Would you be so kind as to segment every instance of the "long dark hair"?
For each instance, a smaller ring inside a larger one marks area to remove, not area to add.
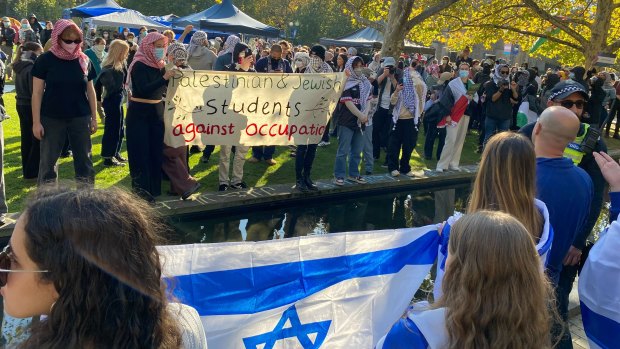
[[[19,348],[181,348],[180,330],[168,308],[159,255],[155,247],[163,225],[146,205],[121,189],[81,189],[74,192],[55,188],[39,191],[30,202],[25,211],[26,251],[39,268],[50,271],[41,275],[41,282],[52,282],[59,296],[46,320],[33,326],[31,335]]]

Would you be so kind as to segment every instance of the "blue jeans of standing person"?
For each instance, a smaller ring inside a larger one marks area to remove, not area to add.
[[[124,133],[123,116],[123,108],[122,104],[123,100],[123,93],[120,92],[107,97],[103,100],[102,104],[106,117],[106,121],[104,125],[104,133],[102,139],[102,145],[101,156],[104,158],[111,158],[120,154]]]
[[[365,126],[364,134],[363,157],[365,168],[366,173],[372,173],[374,168],[374,161],[373,138],[373,125]]]
[[[257,159],[260,160],[268,160],[272,159],[275,152],[275,146],[253,146],[252,149],[252,156]]]
[[[484,144],[486,144],[491,137],[496,133],[497,133],[509,130],[511,122],[511,119],[505,120],[499,120],[486,116],[484,128],[485,130],[485,135]]]
[[[364,136],[359,128],[353,130],[345,126],[338,126],[338,148],[335,160],[334,174],[335,178],[345,178],[347,170],[347,157],[348,159],[348,172],[351,177],[359,177],[359,167],[361,159],[361,153],[363,149],[364,141]]]
[[[75,174],[76,179],[80,182],[93,185],[95,178],[95,171],[93,165],[91,156],[92,148],[90,126],[92,117],[88,116],[62,119],[52,118],[41,116],[41,123],[44,128],[45,133],[40,143],[40,152],[39,175],[38,180],[39,186],[48,182],[56,182],[58,175],[58,170],[57,163],[68,136],[73,152],[73,158]]]

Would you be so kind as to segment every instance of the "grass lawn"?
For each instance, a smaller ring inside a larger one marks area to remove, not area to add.
[[[6,185],[6,194],[10,212],[16,212],[21,211],[28,194],[36,188],[36,183],[22,179],[20,148],[20,136],[19,121],[15,108],[15,93],[6,93],[4,97],[6,108],[11,118],[3,123],[5,142],[4,169]],[[273,166],[268,166],[263,162],[255,164],[246,162],[244,170],[244,180],[250,186],[255,187],[270,184],[283,184],[295,182],[294,168],[295,164],[295,159],[291,157],[288,147],[283,146],[277,147],[275,158],[278,163]],[[97,133],[92,137],[93,143],[93,160],[96,173],[96,187],[108,187],[116,184],[130,189],[129,167],[105,167],[100,156],[103,125],[100,124]],[[203,163],[199,161],[201,154],[193,154],[190,159],[190,167],[192,175],[199,180],[202,185],[200,191],[216,191],[218,186],[218,169],[219,147],[217,147],[209,163]],[[312,173],[314,179],[331,179],[333,175],[334,158],[338,143],[332,142],[330,146],[318,148]],[[473,133],[467,136],[461,160],[461,164],[472,164],[479,161],[479,155],[474,153],[477,142],[477,134]],[[424,142],[424,137],[421,132],[410,163],[414,169],[435,168],[436,161],[425,161],[421,155]],[[59,160],[59,178],[64,179],[74,179],[74,172],[71,158]],[[387,169],[381,168],[382,161],[375,161],[373,174],[387,173]],[[620,141],[616,140],[606,139],[610,148],[620,148]],[[167,193],[169,186],[169,182],[163,181],[162,193]],[[122,153],[126,158],[126,150]]]

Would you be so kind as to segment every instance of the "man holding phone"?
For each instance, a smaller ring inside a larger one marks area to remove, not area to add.
[[[520,98],[517,83],[509,80],[510,68],[505,64],[498,64],[495,68],[493,79],[489,81],[485,84],[485,92],[487,100],[486,107],[486,117],[484,126],[485,132],[485,136],[483,145],[485,145],[489,138],[497,132],[507,131],[509,129],[512,117],[512,110],[513,106],[510,100],[520,101]]]
[[[381,65],[383,69],[382,73],[377,78],[377,83],[379,87],[378,106],[373,118],[373,132],[372,136],[373,150],[373,156],[376,161],[380,158],[381,148],[387,149],[391,117],[391,108],[390,99],[398,84],[398,77],[396,73],[396,62],[394,58],[390,57],[385,57],[382,61]],[[387,167],[387,157],[383,166]]]
[[[283,53],[282,47],[278,44],[271,45],[270,55],[260,59],[256,62],[255,69],[258,73],[293,73],[290,63],[282,57]],[[273,158],[275,151],[275,146],[252,146],[252,157],[247,162],[253,163],[257,163],[263,160],[270,166],[274,165],[277,163]]]

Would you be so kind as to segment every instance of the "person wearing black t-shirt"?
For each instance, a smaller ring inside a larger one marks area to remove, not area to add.
[[[85,54],[81,51],[82,33],[75,23],[69,20],[59,20],[52,34],[52,45],[49,51],[37,58],[32,69],[33,80],[32,107],[34,136],[41,141],[40,145],[39,184],[57,181],[57,162],[68,135],[73,152],[75,175],[78,181],[94,185],[95,175],[91,155],[92,147],[90,135],[97,131],[96,107],[96,95],[93,81],[96,77],[95,70]]]
[[[151,32],[142,39],[141,44],[128,71],[128,75],[130,94],[129,104],[126,119],[126,129],[127,147],[132,187],[135,192],[149,202],[153,202],[155,197],[161,194],[164,130],[164,95],[167,89],[168,81],[174,74],[174,70],[165,71],[164,62],[167,46],[167,38],[156,32]]]

